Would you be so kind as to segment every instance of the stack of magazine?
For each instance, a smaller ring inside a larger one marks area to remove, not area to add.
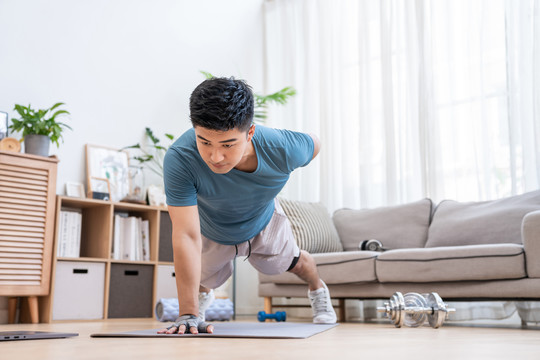
[[[60,215],[58,232],[58,236],[57,257],[80,257],[81,227],[82,229],[82,214],[81,210],[77,209],[61,208]]]
[[[116,260],[146,261],[150,260],[149,224],[149,220],[144,220],[140,217],[130,216],[126,213],[115,213],[114,220],[114,230],[112,254],[112,258]]]

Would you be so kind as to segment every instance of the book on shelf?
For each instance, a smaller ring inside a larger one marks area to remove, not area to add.
[[[112,249],[112,259],[122,259],[123,243],[122,239],[124,238],[122,219],[130,216],[126,213],[122,213],[116,212],[114,215],[114,229]]]
[[[149,221],[138,217],[121,214],[115,214],[112,258],[116,260],[145,261],[150,260],[149,229]]]
[[[80,209],[62,208],[60,214],[58,235],[57,256],[60,257],[79,257],[80,255],[81,234],[82,226],[82,212]]]
[[[150,249],[149,238],[150,234],[149,233],[149,221],[147,220],[143,220],[141,224],[142,228],[141,227],[142,243],[142,252],[143,260],[148,261],[150,260]]]
[[[138,218],[134,217],[128,217],[124,224],[124,229],[123,260],[130,260],[134,261],[139,260],[137,256],[137,242],[139,239],[137,231]]]

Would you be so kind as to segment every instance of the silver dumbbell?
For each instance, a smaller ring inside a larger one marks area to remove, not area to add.
[[[399,292],[397,292],[392,295],[389,302],[384,303],[384,307],[378,307],[377,310],[386,314],[395,326],[399,328],[403,325],[411,327],[417,327],[423,325],[427,319],[431,327],[436,328],[440,327],[447,318],[449,313],[455,311],[455,309],[448,308],[447,304],[444,303],[439,295],[435,292],[423,295],[416,293],[408,293],[404,295]]]

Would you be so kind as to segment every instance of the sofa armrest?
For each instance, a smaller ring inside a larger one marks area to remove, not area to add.
[[[540,278],[540,210],[528,213],[523,219],[522,226],[522,237],[526,259],[526,267],[527,273],[530,278]]]

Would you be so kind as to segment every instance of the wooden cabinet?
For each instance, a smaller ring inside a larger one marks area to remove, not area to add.
[[[16,302],[16,297],[25,296],[29,297],[31,322],[37,322],[37,296],[45,296],[49,294],[50,284],[51,256],[53,244],[55,209],[56,176],[58,159],[54,157],[44,157],[32,155],[0,151],[0,296],[8,296],[12,297],[9,304],[10,322],[12,321]]]
[[[101,311],[100,319],[116,318],[120,317],[137,318],[153,316],[158,284],[160,285],[160,293],[176,294],[176,284],[168,282],[169,289],[163,289],[161,283],[157,279],[159,266],[172,265],[172,250],[170,232],[170,220],[166,208],[127,203],[88,199],[80,199],[62,196],[58,196],[56,202],[56,239],[53,254],[52,281],[51,295],[46,298],[43,321],[79,319],[96,319],[95,310]],[[149,236],[150,260],[145,261],[113,260],[114,219],[117,212],[126,213],[130,216],[139,217],[149,222]],[[82,221],[80,247],[80,256],[74,258],[58,257],[57,253],[60,217],[60,213],[63,208],[75,209],[82,214]],[[95,296],[89,303],[87,292],[81,291],[65,295],[68,281],[90,281],[95,288],[91,294],[100,293],[98,304]],[[72,307],[73,303],[79,303],[82,311],[72,314],[58,310]],[[91,271],[92,266],[83,266],[86,264],[99,264],[105,272]],[[135,303],[134,306],[122,308],[122,304]]]

